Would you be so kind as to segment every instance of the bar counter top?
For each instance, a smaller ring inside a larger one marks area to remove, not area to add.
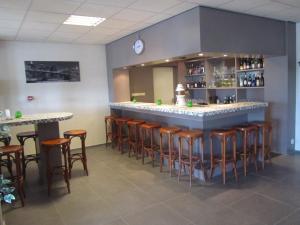
[[[225,116],[229,114],[244,113],[251,112],[257,110],[263,110],[268,107],[268,103],[264,102],[243,102],[228,104],[213,104],[202,106],[195,106],[191,107],[171,105],[161,104],[163,105],[158,105],[154,103],[150,103],[136,102],[137,103],[129,102],[120,102],[116,103],[110,103],[110,107],[113,109],[117,109],[133,111],[148,112],[153,114],[157,113],[161,114],[162,113],[174,114],[186,116],[196,117],[204,119],[204,118],[208,119],[209,117],[213,117],[222,115]]]

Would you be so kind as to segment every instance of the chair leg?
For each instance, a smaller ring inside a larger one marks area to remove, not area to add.
[[[64,146],[62,147],[62,151],[64,159],[64,175],[65,181],[67,185],[68,193],[70,193],[70,189],[69,174],[70,174],[68,170],[67,157],[67,156],[66,152],[70,152],[70,146],[68,145],[69,146]]]
[[[18,194],[19,194],[22,206],[23,208],[25,204],[24,201],[24,195],[23,195],[24,193],[22,177],[21,166],[21,159],[20,154],[18,151],[16,154],[15,152],[16,168],[16,174],[17,184]]]
[[[87,176],[89,175],[88,171],[87,162],[86,152],[85,143],[85,136],[83,137],[81,137],[82,150],[83,162],[83,166]],[[71,171],[70,172],[71,174]]]

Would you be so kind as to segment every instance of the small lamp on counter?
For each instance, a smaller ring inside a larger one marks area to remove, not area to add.
[[[179,106],[186,106],[185,91],[185,90],[182,84],[181,83],[177,84],[177,86],[175,92],[176,90],[176,105]]]

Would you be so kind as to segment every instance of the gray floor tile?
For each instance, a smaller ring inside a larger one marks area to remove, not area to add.
[[[163,205],[159,204],[160,205],[156,205],[138,213],[128,216],[124,218],[127,223],[131,225],[142,225],[140,224],[147,225],[177,225],[189,225],[190,221],[187,220]]]
[[[293,207],[271,199],[261,195],[257,194],[253,194],[247,198],[240,201],[232,205],[233,209],[243,213],[257,219],[257,220],[262,222],[266,224],[273,224],[281,219],[281,218],[286,216],[293,211]]]
[[[296,225],[300,224],[300,209],[295,210],[292,214],[291,214],[277,223],[275,224],[278,225]]]

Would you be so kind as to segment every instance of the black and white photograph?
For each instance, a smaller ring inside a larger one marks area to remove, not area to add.
[[[53,82],[76,82],[80,81],[80,75],[79,62],[73,61],[25,61],[25,63],[26,83],[30,83]]]

